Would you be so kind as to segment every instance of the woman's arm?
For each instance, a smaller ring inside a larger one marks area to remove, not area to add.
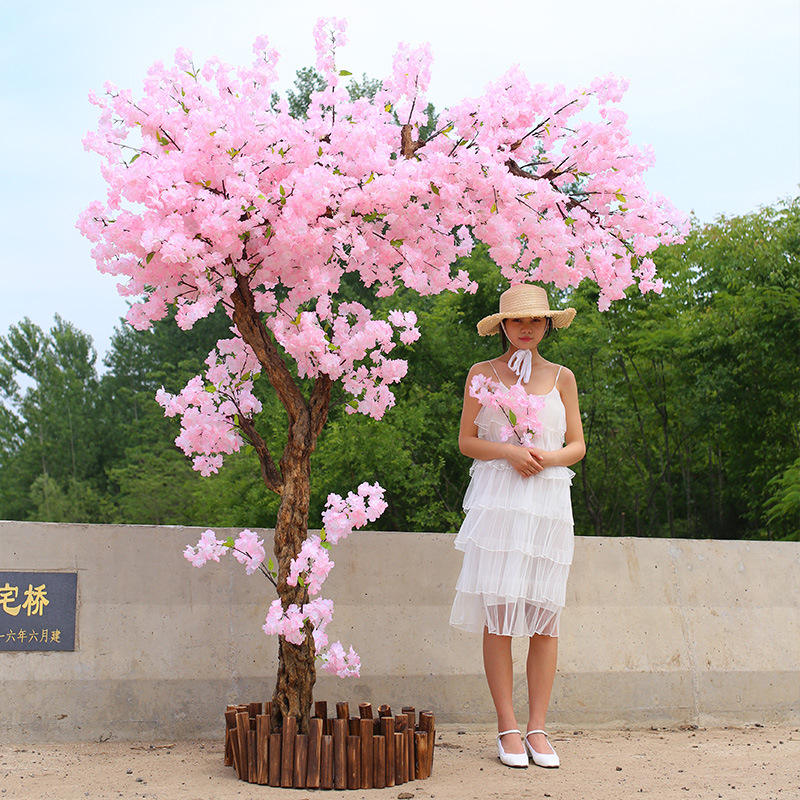
[[[563,367],[559,380],[559,391],[566,410],[566,424],[565,443],[563,447],[557,450],[549,451],[533,448],[534,452],[540,456],[545,467],[554,466],[569,466],[578,462],[584,457],[586,450],[579,407],[577,385],[575,377],[571,370]]]
[[[474,375],[485,374],[483,365],[477,363],[471,369],[467,377],[464,396],[459,435],[459,451],[466,456],[481,460],[488,460],[504,458],[521,474],[527,476],[539,472],[543,467],[541,459],[526,448],[507,442],[491,442],[478,437],[478,430],[475,419],[481,407],[477,399],[469,395],[469,388]]]

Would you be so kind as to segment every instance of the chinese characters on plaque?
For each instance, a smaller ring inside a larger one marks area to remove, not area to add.
[[[55,572],[0,572],[0,651],[73,651],[75,647],[77,573]]]

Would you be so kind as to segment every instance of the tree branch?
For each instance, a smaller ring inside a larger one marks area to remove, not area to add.
[[[259,458],[262,476],[267,487],[278,494],[282,494],[283,480],[264,440],[256,430],[252,418],[239,414],[239,426],[254,448]]]
[[[309,402],[309,407],[311,419],[311,446],[313,448],[319,435],[327,420],[330,403],[332,381],[328,375],[320,373],[314,383]]]
[[[278,395],[288,414],[290,431],[299,421],[308,426],[308,409],[304,398],[279,354],[271,337],[255,307],[255,300],[247,279],[237,271],[235,276],[237,287],[231,296],[234,304],[233,321],[242,337],[253,350]]]

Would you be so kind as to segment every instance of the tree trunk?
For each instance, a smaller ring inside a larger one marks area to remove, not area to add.
[[[278,569],[278,592],[285,610],[293,602],[300,607],[309,600],[307,588],[300,585],[290,587],[286,582],[292,558],[298,553],[307,535],[310,490],[309,453],[302,453],[299,457],[282,459],[284,485],[275,528],[274,547]],[[272,701],[272,719],[273,729],[280,727],[288,716],[296,717],[298,733],[307,733],[316,675],[314,647],[311,624],[307,621],[305,625],[306,639],[299,646],[289,642],[283,636],[279,636],[279,659],[276,683]]]

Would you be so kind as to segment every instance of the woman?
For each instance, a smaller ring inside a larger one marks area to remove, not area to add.
[[[575,309],[551,310],[544,288],[519,283],[500,296],[499,312],[478,322],[480,336],[501,332],[506,349],[502,356],[473,365],[467,377],[459,437],[460,452],[475,459],[463,505],[467,513],[454,545],[465,553],[449,624],[464,630],[483,633],[483,660],[489,689],[497,711],[499,759],[508,766],[527,767],[529,756],[538,766],[557,767],[560,762],[545,733],[545,720],[556,668],[559,621],[573,549],[573,529],[570,489],[573,472],[567,467],[584,458],[585,450],[575,377],[570,370],[545,360],[537,348],[552,328],[566,328],[575,316]],[[538,417],[542,426],[529,448],[501,438],[500,431],[510,423],[501,408],[481,406],[470,393],[471,382],[478,374],[502,384],[499,391],[515,382],[544,401]],[[529,703],[526,738],[516,726],[512,700],[513,669],[511,651],[511,636],[529,636],[526,674]]]

